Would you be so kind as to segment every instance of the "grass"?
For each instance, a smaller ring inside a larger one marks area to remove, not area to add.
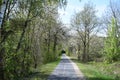
[[[120,80],[120,62],[117,62],[112,64],[108,64],[100,62],[96,62],[82,63],[80,62],[76,59],[72,59],[78,66],[79,68],[83,73],[87,79],[88,80]]]
[[[26,78],[23,80],[47,80],[48,77],[52,72],[58,64],[60,61],[60,59],[54,62],[48,63],[38,67],[37,69],[33,69],[33,72],[30,74],[32,75],[30,75]]]

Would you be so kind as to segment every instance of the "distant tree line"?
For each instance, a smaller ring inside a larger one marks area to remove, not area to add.
[[[119,13],[120,15],[119,1],[110,1],[110,3],[108,9],[107,9],[105,14],[100,18],[96,15],[96,11],[97,12],[94,5],[90,2],[89,1],[86,5],[85,3],[83,10],[80,11],[75,13],[72,17],[71,20],[71,28],[75,30],[77,35],[73,37],[71,37],[73,40],[75,44],[72,46],[76,46],[75,47],[71,47],[76,49],[76,52],[73,53],[77,53],[78,59],[84,62],[93,61],[104,61],[108,63],[114,62],[115,61],[119,61],[120,59],[120,44],[119,46],[120,38],[120,21],[119,17],[120,17]],[[106,36],[99,36],[96,34],[102,31],[104,34],[105,35],[106,33]]]

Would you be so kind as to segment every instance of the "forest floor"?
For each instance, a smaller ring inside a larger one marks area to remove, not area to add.
[[[79,61],[75,58],[71,58],[78,66],[80,70],[81,70],[87,79],[88,80],[120,80],[120,61],[118,62],[114,62],[116,63],[109,64],[102,62],[93,62],[83,63]]]

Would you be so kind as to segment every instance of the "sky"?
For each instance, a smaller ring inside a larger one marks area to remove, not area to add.
[[[95,14],[99,17],[101,17],[105,10],[109,4],[109,0],[80,0],[82,1],[78,0],[67,0],[68,4],[67,2],[67,5],[65,9],[62,8],[58,10],[58,11],[60,15],[60,17],[63,23],[67,25],[71,24],[70,23],[70,20],[72,16],[74,13],[82,10],[85,3],[88,3],[89,1],[93,3],[94,6],[95,4],[95,9],[97,10],[97,14]]]
[[[61,20],[66,26],[66,27],[70,28],[70,23],[71,17],[75,14],[73,13],[78,12],[82,10],[83,10],[84,4],[89,3],[87,2],[92,2],[95,7],[95,8],[97,11],[96,15],[99,17],[103,17],[101,16],[103,15],[105,11],[108,7],[110,0],[80,0],[82,1],[78,0],[67,0],[67,6],[64,8],[66,9],[60,8],[58,11],[60,15]],[[99,36],[106,36],[106,32],[105,34],[104,30],[102,30],[96,34]],[[76,31],[71,30],[73,31],[71,31],[72,33],[72,34]]]

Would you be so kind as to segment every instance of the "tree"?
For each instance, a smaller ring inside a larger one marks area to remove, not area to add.
[[[120,37],[120,29],[119,31],[120,27],[120,24],[119,26],[120,22],[120,18],[119,20],[120,12],[119,4],[120,2],[119,0],[114,1],[110,0],[110,4],[109,4],[107,13],[105,15],[103,24],[107,24],[105,25],[106,29],[107,37],[106,36],[105,46],[104,51],[105,49],[105,53],[104,53],[106,57],[106,61],[110,63],[114,61],[120,60],[118,59],[120,55],[119,53],[119,49],[120,45],[119,44],[120,40],[119,35]],[[108,49],[106,48],[109,47]]]
[[[83,50],[82,55],[82,61],[86,62],[87,61],[89,57],[88,58],[89,54],[90,40],[91,39],[90,36],[91,35],[95,32],[97,31],[95,31],[97,24],[96,10],[94,8],[93,4],[87,3],[89,4],[85,4],[84,9],[81,11],[75,14],[71,20],[71,26],[74,27],[78,34],[80,38],[81,41],[82,39],[82,45],[80,46],[83,46],[82,52]]]
[[[1,13],[3,13],[5,14],[2,14],[3,19],[2,20],[2,25],[0,29],[1,38],[0,39],[0,68],[2,68],[0,72],[0,79],[3,80],[14,79],[18,79],[19,77],[23,77],[29,74],[30,69],[34,64],[35,68],[37,63],[38,63],[38,57],[42,55],[41,51],[42,41],[40,37],[46,32],[45,31],[41,31],[42,27],[44,28],[46,25],[44,21],[46,21],[46,19],[48,19],[43,17],[46,16],[51,13],[53,15],[52,10],[48,10],[51,9],[57,9],[59,5],[60,6],[63,6],[66,2],[66,0],[56,0],[52,1],[48,0],[17,0],[17,3],[16,0],[3,0],[6,1],[0,9]],[[38,19],[42,20],[36,24],[34,24]],[[54,18],[51,15],[51,19],[49,16],[49,20]],[[53,24],[52,25],[55,23],[50,23],[46,26],[48,27],[49,24]],[[4,72],[3,69],[3,65],[4,67]],[[34,35],[34,39],[32,38]],[[43,25],[39,24],[42,23]],[[36,60],[36,63],[32,63],[35,62]],[[55,18],[54,21],[56,21]],[[41,38],[44,39],[44,37]],[[42,60],[41,63],[43,63]],[[40,30],[35,30],[38,29]],[[44,51],[43,49],[42,51]],[[2,10],[3,9],[5,10]],[[1,17],[1,14],[0,15]],[[39,35],[40,33],[40,36]],[[3,75],[4,74],[6,75]]]
[[[1,0],[0,3],[0,18],[1,16],[0,21],[0,27],[1,29],[1,25],[3,24],[4,15],[6,10],[6,5],[8,5],[8,1],[6,0]]]
[[[14,6],[15,2],[14,4],[15,0],[10,0],[12,1],[8,0],[0,0],[0,79],[3,80],[4,78],[4,71],[3,67],[4,65],[3,61],[5,50],[4,46],[5,44],[4,43],[9,34],[13,33],[12,32],[12,31],[7,30],[9,31],[5,31],[4,26],[5,20],[9,19],[8,18],[8,16],[11,10]],[[12,5],[12,3],[13,3],[13,4]]]
[[[105,46],[104,50],[105,50],[106,61],[110,63],[114,61],[117,61],[120,55],[119,52],[119,47],[118,46],[119,42],[118,37],[116,32],[117,30],[117,28],[115,24],[116,22],[116,21],[113,17],[111,24],[108,29],[108,35],[105,42]]]

